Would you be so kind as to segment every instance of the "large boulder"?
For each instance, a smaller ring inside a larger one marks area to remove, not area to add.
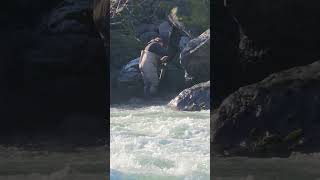
[[[286,155],[293,151],[320,151],[320,144],[318,140],[320,136],[320,112],[319,114],[320,102],[319,92],[320,90],[320,60],[314,63],[306,66],[297,67],[281,72],[273,74],[262,81],[258,83],[243,87],[225,99],[218,109],[212,116],[212,149],[214,154],[233,155],[244,155],[248,156],[263,155],[279,156]]]
[[[202,83],[193,86],[190,88],[184,90],[175,98],[169,102],[168,106],[181,111],[190,111],[209,110],[210,108],[210,81]]]
[[[184,68],[189,75],[201,82],[206,81],[210,79],[210,29],[209,29],[196,38],[189,41],[185,48],[182,51],[180,55],[181,63]]]
[[[117,85],[116,85],[119,91],[118,93],[122,94],[123,99],[125,95],[126,98],[137,96],[141,96],[143,92],[143,79],[141,73],[139,69],[139,58],[135,58],[137,59],[132,60],[126,65],[122,68],[118,76],[117,82],[118,81]]]

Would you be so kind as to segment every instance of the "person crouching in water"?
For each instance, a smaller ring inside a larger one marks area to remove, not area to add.
[[[155,96],[157,93],[160,80],[159,78],[160,72],[160,66],[166,62],[168,58],[168,56],[166,46],[164,42],[161,38],[157,37],[149,42],[145,49],[141,51],[141,54],[139,62],[139,68],[141,72],[143,78],[144,84],[144,94],[147,99],[151,96]]]

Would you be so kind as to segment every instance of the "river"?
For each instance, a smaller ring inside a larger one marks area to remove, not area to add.
[[[103,180],[107,179],[106,172],[106,152],[104,147],[91,147],[63,148],[46,150],[42,149],[28,149],[17,147],[8,147],[0,146],[0,180],[90,180]]]
[[[216,180],[320,180],[320,154],[295,154],[288,158],[269,158],[265,159],[255,158],[245,158],[241,157],[225,158],[217,158],[213,159],[212,170],[212,178]]]
[[[152,180],[181,180],[179,179],[190,180],[194,179],[201,180],[206,180],[210,179],[210,111],[192,112],[181,112],[172,110],[165,105],[168,102],[158,101],[154,101],[148,104],[139,101],[135,101],[124,105],[115,105],[111,107],[110,115],[111,119],[110,130],[111,130],[110,141],[110,153],[111,180],[120,180],[124,179],[135,180],[145,179]]]

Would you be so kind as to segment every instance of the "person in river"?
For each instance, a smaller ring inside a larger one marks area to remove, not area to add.
[[[141,51],[141,54],[139,62],[139,68],[141,72],[143,78],[144,84],[144,94],[146,98],[148,98],[157,94],[159,83],[164,72],[164,66],[167,62],[169,58],[168,57],[167,46],[162,38],[158,37],[149,42],[145,48],[145,49]]]

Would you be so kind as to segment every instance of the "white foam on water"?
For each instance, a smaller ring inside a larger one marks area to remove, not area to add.
[[[183,179],[187,180],[192,179],[209,179],[210,163],[210,111],[192,112],[181,112],[172,110],[163,105],[131,108],[135,106],[130,105],[129,107],[120,106],[111,108],[110,114],[111,120],[110,128],[111,132],[110,141],[111,139],[111,161],[110,165],[111,169],[111,179],[115,180],[120,179]]]

